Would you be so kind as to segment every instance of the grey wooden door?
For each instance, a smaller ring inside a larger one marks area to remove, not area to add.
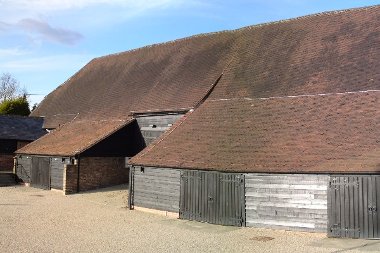
[[[32,157],[31,181],[31,186],[44,189],[50,189],[50,159],[47,157]]]
[[[238,226],[245,226],[245,211],[244,188],[244,174],[242,174],[199,171],[185,170],[181,172],[181,179],[180,214],[180,218],[183,219],[193,220],[215,224]]]
[[[65,164],[69,164],[70,162],[70,158],[68,157],[54,157],[50,159],[50,166],[51,184],[51,188],[62,190],[63,188],[63,180],[64,168]]]
[[[334,237],[361,238],[380,238],[380,217],[378,207],[380,204],[380,176],[370,175],[360,175],[356,176],[331,176],[328,192],[329,201],[328,206],[328,237]]]
[[[31,177],[32,158],[29,156],[24,156],[20,155],[17,157],[17,161],[16,174],[19,180],[20,180],[25,183],[30,183]]]

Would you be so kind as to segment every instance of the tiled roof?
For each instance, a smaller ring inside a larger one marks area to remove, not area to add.
[[[81,153],[133,121],[134,119],[129,118],[128,120],[75,120],[53,131],[39,139],[16,151],[16,153],[23,154],[54,155],[65,156],[73,156]]]
[[[247,27],[238,30],[200,35],[94,59],[71,78],[46,97],[39,107],[33,111],[32,116],[44,116],[48,119],[53,115],[75,115],[79,113],[81,117],[100,118],[123,118],[132,111],[173,111],[193,108],[207,93],[223,72],[222,77],[211,95],[213,99],[224,98],[247,97],[255,98],[368,90],[380,90],[380,5],[376,6],[307,16],[294,19]],[[49,124],[58,126],[59,122],[54,123],[54,119],[63,119],[53,117]]]
[[[372,7],[356,9],[338,12],[333,12],[303,17],[282,22],[278,22],[241,29],[235,33],[237,37],[229,67],[224,71],[224,75],[212,93],[211,98],[230,98],[241,97],[262,98],[269,97],[357,91],[374,90],[380,90],[380,5]]]
[[[31,141],[35,140],[47,133],[42,127],[43,123],[43,118],[33,117],[12,116],[4,115],[0,115],[0,139],[9,139]]]
[[[353,173],[380,172],[380,91],[339,94],[289,97],[266,99],[250,99],[246,98],[209,100],[192,113],[182,122],[178,123],[175,129],[134,157],[130,162],[136,165],[213,170],[236,172],[291,173]]]
[[[161,111],[170,110],[174,111],[191,108],[199,102],[220,76],[225,66],[229,49],[234,41],[233,33],[228,32],[204,36],[200,36],[164,44],[156,45],[127,52],[94,59],[70,79],[47,96],[38,108],[33,111],[32,115],[45,116],[75,114],[79,113],[80,117],[101,119],[112,118],[125,118],[132,111]]]
[[[50,115],[46,117],[44,117],[44,121],[43,128],[50,129],[55,129],[53,128],[59,127],[73,120],[80,115],[76,114],[58,114],[56,115]]]

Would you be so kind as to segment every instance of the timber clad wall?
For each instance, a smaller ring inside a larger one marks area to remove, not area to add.
[[[246,225],[256,227],[282,228],[309,231],[320,231],[325,232],[327,228],[327,192],[329,176],[325,175],[297,174],[276,175],[270,174],[245,174],[246,194]]]
[[[180,189],[180,170],[160,168],[144,167],[136,166],[134,170],[134,204],[135,206],[172,212],[179,213]]]
[[[179,119],[184,115],[182,114],[174,114],[172,115],[150,116],[139,117],[136,119],[140,128],[143,137],[147,146],[167,130]]]
[[[50,165],[51,173],[50,171],[51,181],[51,188],[63,190],[63,182],[64,166],[65,164],[69,164],[70,162],[70,158],[68,157],[52,157],[50,161]]]
[[[0,171],[12,171],[14,162],[13,155],[5,154],[0,154]]]
[[[84,157],[80,158],[79,171],[80,176],[79,191],[85,191],[120,184],[127,183],[129,178],[129,171],[125,164],[125,157]]]

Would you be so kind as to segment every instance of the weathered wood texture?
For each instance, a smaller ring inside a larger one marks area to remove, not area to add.
[[[329,179],[328,175],[287,174],[281,175],[265,174],[245,174],[246,195],[246,225],[254,227],[264,227],[308,231],[318,231],[325,232],[327,229],[327,191]]]
[[[70,158],[68,157],[53,157],[50,159],[51,179],[51,188],[63,190],[63,182],[64,166],[65,164],[69,164],[70,162]]]
[[[22,155],[18,155],[17,158],[16,174],[19,180],[20,180],[25,183],[30,183],[31,177],[32,158],[31,156]]]
[[[136,166],[134,170],[134,205],[136,206],[178,213],[179,212],[180,190],[180,170],[160,168],[144,167]]]
[[[380,238],[380,217],[379,213],[380,193],[380,176],[376,175],[342,175],[338,176],[331,176],[328,193],[328,236],[330,237],[363,238]]]
[[[245,216],[244,181],[244,175],[237,173],[226,173],[205,171],[187,170],[183,170],[181,174],[181,189],[180,212],[180,218],[184,219],[200,221],[215,224],[235,226],[245,226]]]
[[[182,114],[169,114],[171,115],[149,116],[139,117],[136,119],[141,131],[141,133],[144,139],[147,146],[167,130],[179,119],[184,115]]]
[[[33,187],[45,189],[50,189],[50,158],[48,157],[43,157],[33,156],[32,159],[31,180],[30,182]]]

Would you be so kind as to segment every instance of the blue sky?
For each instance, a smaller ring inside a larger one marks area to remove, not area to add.
[[[214,0],[205,1],[199,0],[165,0],[0,0],[0,72],[10,72],[31,94],[42,94],[30,96],[31,104],[39,102],[49,93],[66,80],[93,58],[109,54],[128,50],[146,45],[167,41],[192,35],[202,33],[239,28],[245,26],[300,16],[325,11],[367,6],[380,4],[380,0],[375,1],[327,0],[239,0],[230,1]]]

